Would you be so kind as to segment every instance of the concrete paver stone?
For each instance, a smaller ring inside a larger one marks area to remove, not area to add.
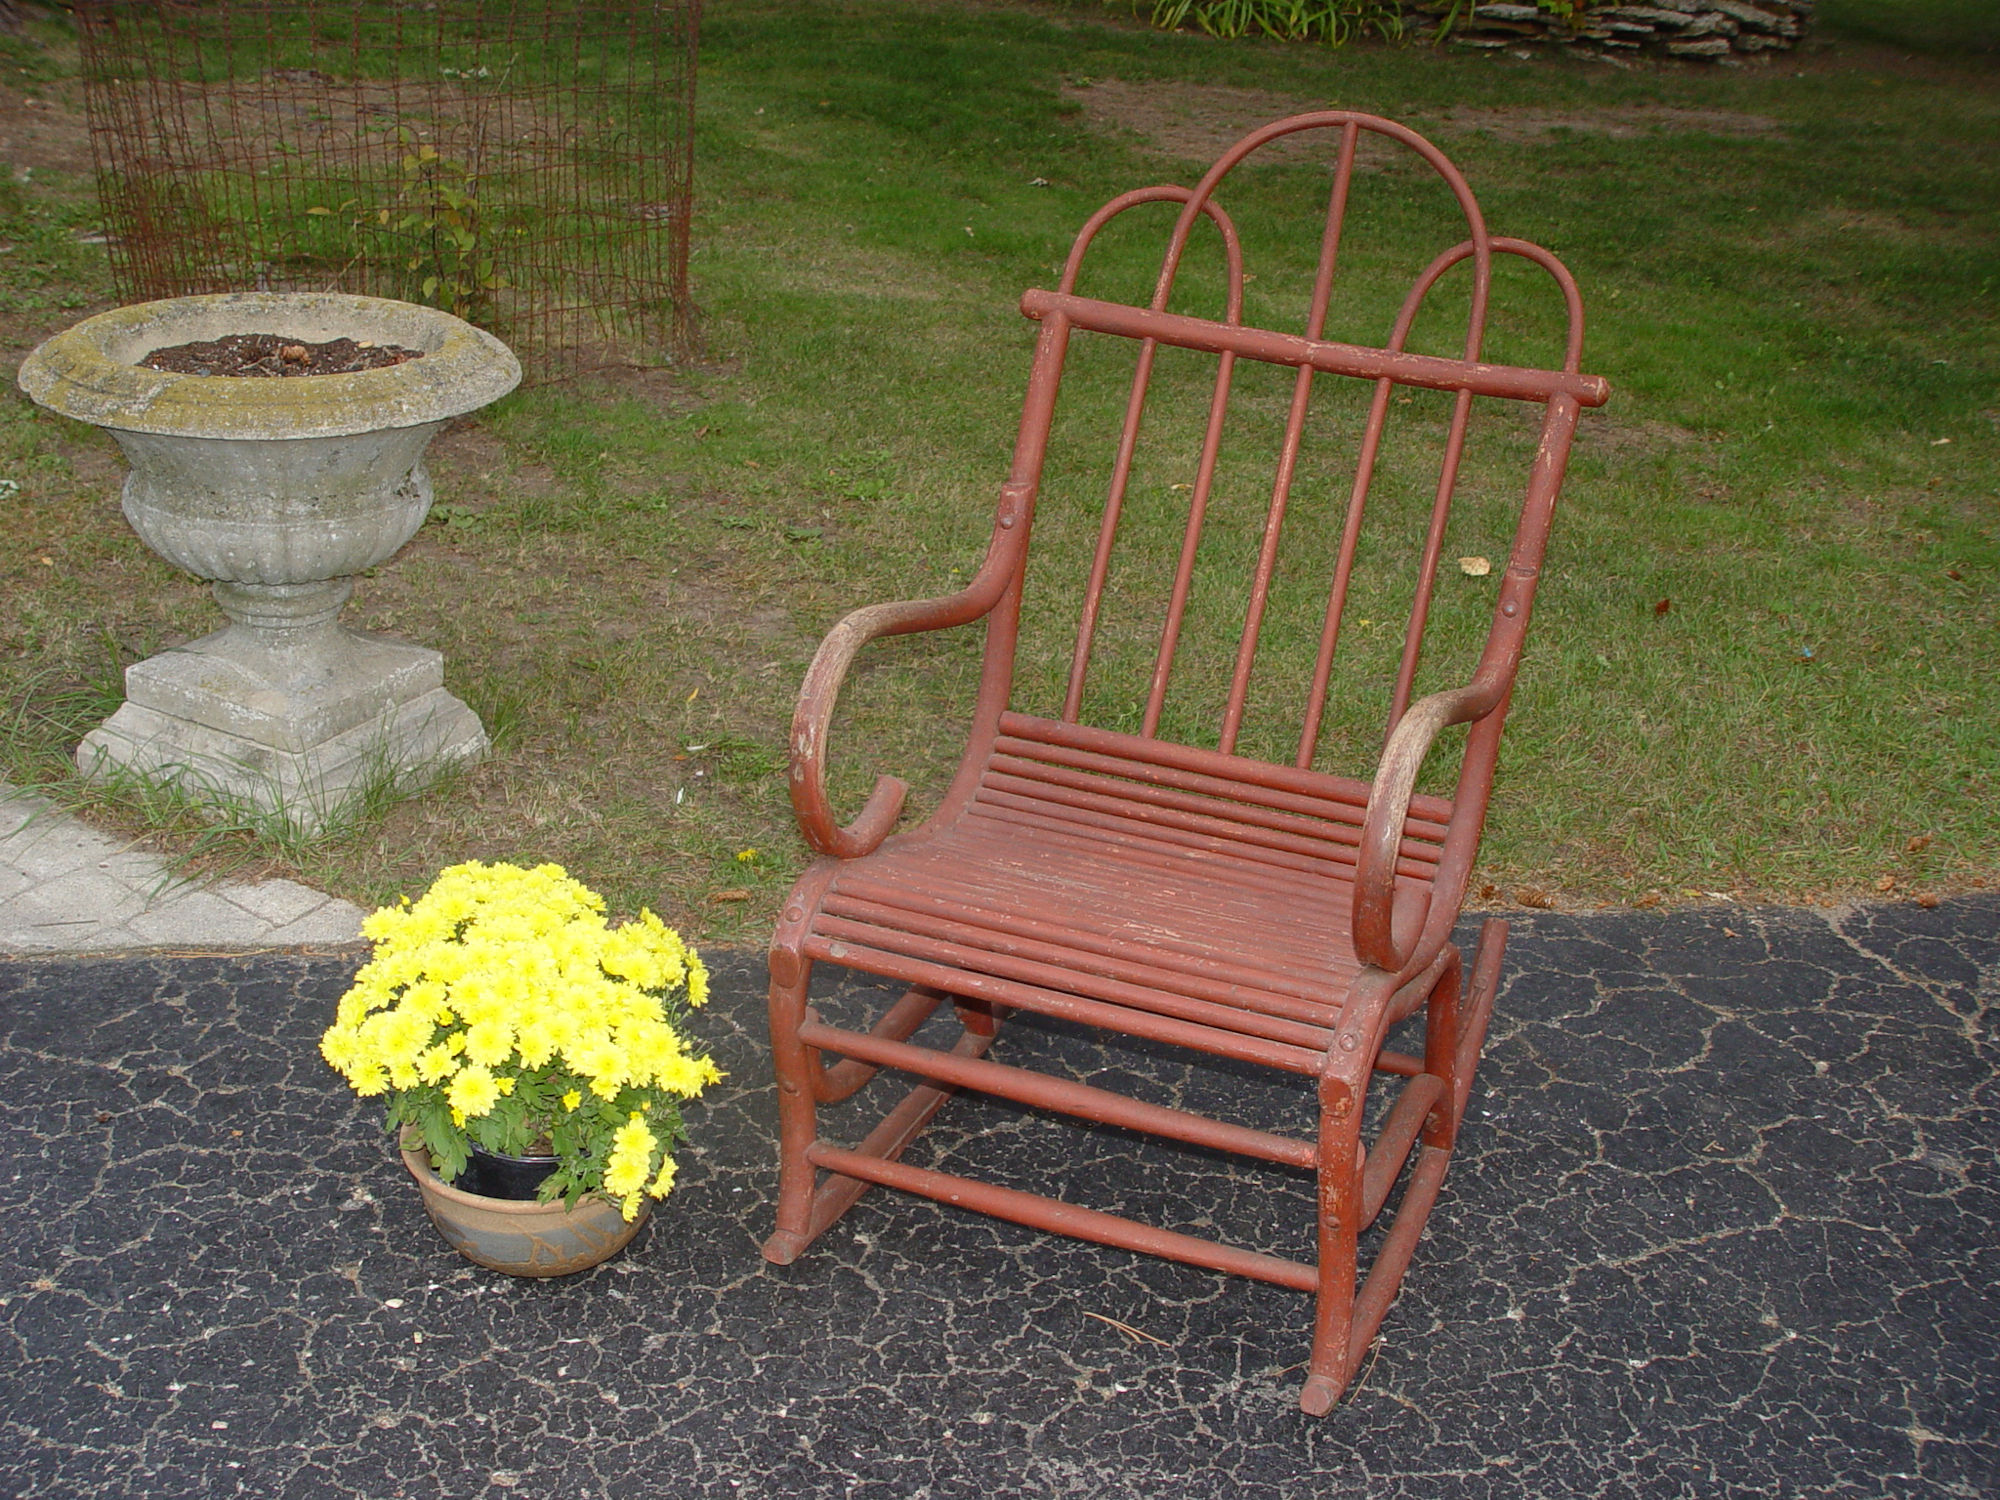
[[[225,898],[210,891],[199,890],[181,895],[130,918],[125,924],[146,946],[167,945],[239,946],[257,944],[265,940],[272,925]]]
[[[0,785],[0,838],[11,836],[38,814],[47,805],[38,798]]]
[[[218,888],[216,893],[257,919],[268,924],[286,924],[299,920],[326,905],[330,897],[296,882],[284,879],[273,879],[251,884],[236,884]]]
[[[261,947],[348,943],[360,939],[361,909],[290,880],[203,883],[178,877],[162,858],[86,827],[39,796],[0,785],[0,953],[111,951],[154,946]]]

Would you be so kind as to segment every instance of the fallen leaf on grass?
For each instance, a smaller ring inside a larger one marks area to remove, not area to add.
[[[1894,889],[1897,883],[1896,877],[1892,875],[1884,875],[1875,882],[1875,888],[1879,891],[1886,893]]]
[[[747,888],[730,888],[711,892],[707,899],[711,903],[730,903],[750,900],[751,893]]]
[[[1932,836],[1926,835],[1913,835],[1906,841],[1906,853],[1911,854],[1921,853],[1930,846],[1933,841]]]
[[[1915,898],[1915,903],[1918,907],[1926,909],[1935,909],[1940,903],[1940,898],[1933,892],[1926,891],[1918,894]]]
[[[1662,598],[1654,605],[1654,614],[1662,616],[1669,613],[1672,607],[1670,598]]]
[[[1555,903],[1553,897],[1550,893],[1535,887],[1524,887],[1517,890],[1515,897],[1518,904],[1535,909],[1552,909]]]
[[[1491,563],[1485,556],[1463,556],[1458,559],[1458,566],[1463,574],[1474,577],[1485,576],[1491,572]]]

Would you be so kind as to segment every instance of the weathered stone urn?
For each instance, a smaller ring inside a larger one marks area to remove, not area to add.
[[[247,293],[188,297],[125,307],[90,318],[38,347],[20,366],[19,386],[41,406],[112,432],[132,466],[123,490],[123,513],[149,548],[212,585],[228,627],[127,668],[125,703],[78,747],[77,763],[87,775],[121,768],[178,784],[193,798],[284,812],[308,828],[323,824],[365,785],[393,779],[408,786],[484,753],[488,740],[474,712],[443,689],[441,653],[336,623],[356,575],[391,558],[421,527],[433,497],[422,454],[445,422],[503,396],[520,382],[520,365],[502,342],[448,314],[412,304],[348,295]],[[309,344],[343,337],[422,351],[424,357],[361,373],[279,378],[201,376],[155,371],[139,364],[152,350],[243,333],[271,333]]]

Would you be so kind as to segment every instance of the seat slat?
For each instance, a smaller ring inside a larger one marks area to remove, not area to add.
[[[1047,812],[1058,809],[1071,821],[1123,837],[1140,836],[1227,851],[1236,857],[1278,863],[1272,856],[1291,856],[1285,863],[1343,881],[1350,879],[1354,856],[1351,847],[1269,830],[1256,829],[1224,819],[1124,803],[1116,798],[999,775],[989,775],[978,791],[978,801]],[[1428,876],[1429,864],[1400,858],[1398,872],[1411,865]],[[1302,858],[1312,863],[1301,865],[1295,862]]]
[[[1331,894],[1351,889],[1352,867],[1267,851],[1248,851],[1231,846],[1228,841],[1181,834],[1173,830],[1127,828],[1114,834],[1121,860],[1171,873],[1232,871],[1240,886],[1281,893],[1299,889],[1302,875],[1315,878],[1307,883]],[[1104,848],[1109,830],[1102,824],[1079,820],[1073,809],[1042,806],[1030,798],[991,794],[970,805],[960,827],[985,822],[1035,830],[1038,843],[1090,850]]]
[[[950,918],[935,910],[912,911],[901,905],[859,900],[838,893],[827,898],[825,912],[844,921],[840,929],[827,922],[816,923],[816,929],[830,934],[859,936],[867,929],[941,939],[1005,957],[1057,962],[1066,968],[1223,1005],[1238,1006],[1323,1027],[1333,1025],[1337,1017],[1332,1004],[1229,978],[1173,969],[1130,956],[1133,948],[1093,941],[1055,924],[1015,922],[1003,926]]]
[[[1242,862],[1234,851],[1191,849],[1121,829],[1114,821],[1081,822],[1036,815],[1036,809],[992,809],[983,804],[946,835],[886,854],[879,877],[898,882],[911,878],[947,884],[954,892],[975,895],[995,880],[1023,895],[1037,888],[1105,901],[1112,909],[1135,911],[1134,894],[1146,892],[1145,905],[1162,902],[1161,919],[1189,917],[1198,932],[1212,925],[1201,920],[1202,912],[1282,913],[1288,928],[1342,921],[1352,905],[1352,884],[1310,870],[1274,869],[1267,873],[1284,878],[1248,882],[1237,879]],[[1345,944],[1322,930],[1310,938],[1314,951]],[[966,870],[963,862],[971,857],[994,862],[991,872]]]
[[[1115,835],[1122,860],[1175,873],[1227,871],[1232,884],[1292,896],[1304,889],[1322,891],[1334,910],[1344,914],[1351,898],[1353,866],[1272,851],[1241,848],[1227,842],[1157,828],[1127,828]],[[958,827],[968,831],[979,821],[1038,830],[1038,843],[1059,843],[1068,848],[1102,849],[1107,835],[1104,824],[1080,821],[1072,810],[1038,805],[1032,799],[998,794],[971,803]],[[1436,873],[1432,866],[1399,861],[1397,876],[1425,882]],[[1316,878],[1301,882],[1301,873]]]
[[[1169,859],[1096,836],[969,816],[946,834],[885,852],[839,872],[829,892],[989,925],[986,915],[1047,925],[1019,930],[1024,934],[1072,932],[1107,945],[1099,950],[1169,967],[1228,973],[1232,980],[1261,973],[1263,987],[1318,999],[1356,970],[1347,934],[1350,891],[1346,885],[1291,877],[1281,882],[1246,882],[1234,861]]]
[[[838,946],[850,942],[964,970],[1022,982],[1056,992],[1065,992],[1118,1006],[1195,1022],[1209,1028],[1255,1036],[1296,1046],[1325,1048],[1331,1028],[1191,996],[1181,990],[1169,990],[1079,969],[1073,962],[1077,955],[1051,945],[1038,956],[1006,954],[954,940],[823,914],[814,921],[814,935]]]
[[[1177,744],[1009,711],[1000,715],[1000,734],[1035,742],[1065,746],[1128,758],[1140,762],[1212,775],[1232,783],[1281,789],[1365,809],[1372,788],[1368,782]],[[1409,801],[1412,818],[1442,826],[1450,822],[1453,806],[1451,800],[1417,792]]]
[[[1307,1076],[1317,1075],[1332,1033],[1321,1031],[1318,1041],[1298,1046],[1247,1033],[1235,1027],[1220,1026],[1010,979],[979,969],[960,967],[854,941],[838,941],[815,933],[801,945],[807,956],[909,983],[927,985],[967,997],[1071,1020],[1079,1023]]]
[[[1001,757],[1124,778],[1137,783],[1196,794],[1228,802],[1300,814],[1328,827],[1326,837],[1355,841],[1365,817],[1365,800],[1360,804],[1341,798],[1309,795],[1108,754],[1002,734],[996,741],[996,763]],[[1442,842],[1447,824],[1414,816],[1406,824],[1406,836],[1419,843],[1436,844]]]
[[[1002,776],[1010,788],[1018,789],[1024,783],[1042,782],[1054,787],[1132,803],[1136,808],[1175,811],[1263,832],[1279,832],[1348,852],[1359,847],[1359,824],[1329,821],[1322,817],[1231,801],[1213,793],[1198,793],[1141,782],[1129,781],[1088,770],[996,753],[989,765],[987,783],[999,786]],[[1433,863],[1438,858],[1438,845],[1405,838],[1402,850],[1404,857]]]
[[[1012,883],[996,880],[975,890],[939,886],[920,891],[903,882],[872,879],[859,870],[828,897],[828,908],[857,916],[842,903],[876,903],[902,911],[969,922],[996,933],[1050,940],[1065,939],[1084,951],[1116,956],[1139,950],[1151,964],[1197,976],[1253,975],[1262,988],[1307,999],[1325,995],[1351,971],[1353,965],[1331,962],[1325,943],[1303,958],[1292,958],[1275,944],[1249,954],[1230,950],[1233,929],[1218,922],[1209,929],[1190,931],[1158,918],[1140,925],[1123,912],[1104,912],[1082,903],[1058,924],[1021,915],[1021,903],[1010,899]]]

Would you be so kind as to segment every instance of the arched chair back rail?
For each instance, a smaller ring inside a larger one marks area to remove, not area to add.
[[[1581,408],[1606,401],[1606,382],[1581,372],[1582,302],[1570,273],[1543,248],[1489,234],[1465,180],[1437,149],[1400,124],[1344,110],[1274,121],[1241,140],[1193,188],[1153,187],[1118,197],[1086,223],[1053,291],[1029,291],[1021,308],[1040,328],[1013,460],[983,566],[956,595],[859,609],[832,629],[807,674],[794,719],[789,785],[803,835],[820,856],[788,898],[770,948],[770,1018],[780,1106],[780,1198],[767,1258],[789,1264],[872,1185],[890,1186],[1066,1235],[1277,1283],[1312,1295],[1316,1307],[1301,1406],[1321,1415],[1340,1397],[1381,1324],[1440,1188],[1464,1113],[1498,981],[1506,924],[1486,921],[1470,966],[1450,939],[1468,884],[1557,494]],[[958,1089],[1311,1172],[1317,1181],[1313,1259],[1291,1260],[900,1160],[937,1109]],[[1060,712],[1040,717],[1013,705],[1032,525],[1067,355],[1079,332],[1136,343],[1134,370],[1085,582]],[[872,639],[985,622],[985,655],[964,761],[934,814],[898,834],[906,784],[884,775],[851,823],[837,820],[826,789],[827,736],[845,672]],[[1317,768],[1371,492],[1393,404],[1412,388],[1450,393],[1432,501],[1396,554],[1415,562],[1393,683],[1379,761],[1368,781]],[[1213,356],[1213,378],[1171,571],[1141,698],[1123,728],[1089,723],[1094,663],[1156,366],[1163,348]],[[1413,697],[1475,398],[1541,406],[1540,429],[1482,650],[1460,685]],[[1316,1096],[1297,1135],[1206,1117],[988,1056],[1008,1012],[1026,1011],[1296,1076]],[[1246,590],[1231,606],[1241,637],[1209,674],[1220,715],[1201,735],[1165,735],[1190,608],[1217,592],[1199,579],[1240,369],[1247,361],[1275,367],[1291,388]],[[1325,337],[1359,146],[1366,135],[1406,148],[1441,179],[1465,218],[1465,236],[1420,271],[1380,346]],[[1244,249],[1215,189],[1258,148],[1302,132],[1326,132],[1332,180],[1303,329],[1290,333],[1246,325]],[[1325,579],[1311,680],[1285,700],[1305,706],[1289,761],[1241,753],[1273,588],[1302,567]],[[1337,552],[1301,558],[1285,541],[1318,381],[1365,383]],[[1494,364],[1481,359],[1497,257],[1521,257],[1554,278],[1568,323],[1559,367]],[[1086,251],[1111,220],[1149,205],[1179,206],[1149,304],[1102,301],[1077,291]],[[835,964],[908,987],[866,1030],[828,1024],[808,994],[818,964]],[[823,1137],[820,1111],[858,1092],[884,1068],[925,1079],[852,1145]],[[1221,318],[1170,310],[1185,255],[1202,225],[1221,242]],[[1458,354],[1413,353],[1408,340],[1430,292],[1469,273]],[[1450,726],[1467,725],[1450,798],[1415,789],[1432,744]],[[947,997],[961,1023],[946,1044],[916,1039]],[[1423,1011],[1421,1051],[1387,1048],[1390,1030]],[[1393,1201],[1394,1213],[1363,1271],[1362,1236]],[[1363,1108],[1376,1079],[1398,1091],[1386,1110]]]

